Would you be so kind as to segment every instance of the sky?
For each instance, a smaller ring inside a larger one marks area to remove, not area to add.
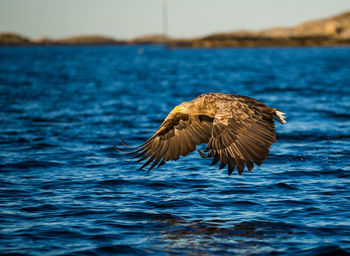
[[[31,38],[44,37],[58,38],[75,35],[94,34],[110,36],[119,39],[130,39],[142,35],[158,33],[162,33],[162,10],[165,1],[168,8],[168,35],[178,37],[191,37],[207,35],[214,32],[228,32],[241,29],[255,30],[279,26],[293,26],[306,21],[335,15],[350,10],[350,0],[208,0],[0,0],[0,32],[15,32]]]

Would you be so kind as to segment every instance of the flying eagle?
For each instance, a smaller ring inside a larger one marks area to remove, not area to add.
[[[274,119],[283,124],[286,123],[284,114],[276,109],[268,106],[261,102],[249,97],[231,94],[217,93],[203,94],[188,102],[184,102],[174,108],[168,115],[153,136],[140,146],[134,147],[130,147],[121,139],[124,146],[133,150],[129,151],[123,151],[114,145],[119,152],[128,154],[130,157],[138,159],[136,163],[148,159],[139,169],[141,169],[152,163],[148,171],[157,166],[158,167],[170,160],[178,160],[180,155],[185,156],[189,153],[195,151],[197,145],[208,143],[203,152],[198,150],[202,158],[213,158],[211,165],[213,165],[220,161],[220,170],[228,164],[228,173],[230,176],[236,166],[239,175],[243,173],[245,166],[251,171],[254,167],[254,163],[260,166],[267,157],[271,145],[276,142],[276,136],[274,124]]]

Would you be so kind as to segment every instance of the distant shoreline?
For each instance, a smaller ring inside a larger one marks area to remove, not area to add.
[[[292,27],[279,27],[257,31],[236,31],[229,33],[218,33],[196,38],[191,38],[187,39],[181,38],[173,38],[158,34],[142,36],[129,40],[121,40],[106,36],[96,35],[89,35],[75,36],[58,39],[53,39],[44,37],[33,39],[14,33],[0,33],[0,46],[88,46],[141,45],[164,45],[169,48],[237,48],[276,47],[329,47],[338,46],[345,47],[350,46],[350,11],[345,13],[328,18],[311,21]]]
[[[53,44],[47,45],[39,44],[13,45],[7,44],[9,45],[0,45],[0,49],[3,48],[58,48],[56,47],[68,48],[101,47],[139,47],[139,48],[152,46],[156,46],[163,47],[170,50],[173,49],[199,49],[197,50],[204,49],[240,49],[287,49],[318,48],[343,48],[345,49],[350,48],[350,44],[325,45],[290,45],[286,46],[282,45],[272,46],[265,46],[261,45],[251,46],[234,46],[236,47],[228,46],[208,47],[200,46],[196,47],[186,46],[180,46],[174,47],[164,44],[158,44],[153,44],[73,44],[69,45],[65,44]]]

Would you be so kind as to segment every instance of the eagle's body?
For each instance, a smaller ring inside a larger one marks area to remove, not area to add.
[[[246,164],[249,171],[253,169],[254,163],[260,165],[266,158],[269,152],[270,146],[276,141],[276,137],[274,123],[274,119],[282,123],[287,123],[284,119],[283,113],[260,102],[252,98],[248,97],[231,94],[215,93],[202,94],[190,102],[184,102],[174,108],[168,115],[164,121],[152,137],[143,144],[137,147],[132,147],[137,150],[128,153],[139,159],[137,161],[142,161],[148,159],[141,168],[142,168],[152,163],[150,170],[157,165],[160,166],[169,160],[177,160],[181,155],[184,156],[196,149],[196,145],[207,143],[204,152],[208,152],[206,156],[202,151],[198,151],[203,158],[213,157],[212,165],[220,161],[220,169],[228,165],[228,174],[230,175],[237,166],[238,173],[242,174]],[[119,151],[121,152],[120,148],[114,147]],[[125,146],[127,145],[122,141]]]

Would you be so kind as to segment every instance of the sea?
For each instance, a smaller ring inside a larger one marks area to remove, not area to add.
[[[272,48],[168,49],[160,45],[152,46],[96,46],[0,47],[0,255],[294,255],[350,255],[350,47]],[[196,151],[150,172],[138,169],[142,164],[122,156],[112,146],[121,146],[121,137],[130,145],[139,145],[152,136],[169,112],[178,104],[209,92],[233,93],[252,97],[286,113],[288,123],[284,125],[276,123],[277,140],[263,164],[240,176],[236,171],[229,176],[226,169],[219,170],[218,165],[210,166],[211,159],[202,159]]]

